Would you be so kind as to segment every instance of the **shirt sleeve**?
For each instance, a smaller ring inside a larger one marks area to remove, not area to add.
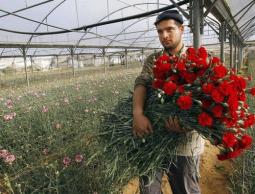
[[[143,87],[148,87],[149,84],[150,86],[153,79],[153,67],[155,58],[155,54],[152,54],[148,56],[145,61],[141,72],[135,80],[134,88],[135,88],[140,85],[145,86]]]

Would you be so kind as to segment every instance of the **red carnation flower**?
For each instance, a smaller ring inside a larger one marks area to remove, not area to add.
[[[238,88],[241,90],[245,89],[246,87],[246,80],[242,77],[240,77],[242,76],[238,77],[237,84],[238,84]]]
[[[237,120],[238,119],[233,118],[235,119],[229,118],[223,118],[222,120],[224,124],[225,124],[227,128],[231,128],[232,127],[236,124]]]
[[[221,105],[217,105],[212,108],[212,112],[216,118],[220,118],[222,115],[223,111],[223,107]]]
[[[202,102],[202,107],[206,109],[212,104],[212,101],[210,100],[203,99],[201,100]]]
[[[177,83],[179,79],[179,76],[177,75],[173,75],[169,77],[169,80],[174,82]]]
[[[242,150],[240,149],[236,149],[238,150],[234,150],[234,151],[229,153],[229,158],[237,158],[242,152]]]
[[[250,147],[252,143],[252,137],[251,137],[248,135],[243,135],[241,141],[239,143],[240,148],[242,149],[246,149]]]
[[[220,154],[218,155],[217,156],[218,160],[223,161],[229,159],[229,158],[228,154]]]
[[[237,89],[240,91],[241,91],[246,88],[246,81],[243,77],[235,75],[232,75],[231,74],[230,79],[234,81],[234,85],[236,88]]]
[[[206,59],[208,55],[206,49],[204,47],[200,47],[198,50],[198,57],[203,58],[201,59]]]
[[[187,59],[193,62],[197,62],[198,59],[196,55],[188,55]],[[195,65],[197,64],[195,63],[194,63]],[[191,67],[192,67],[192,66],[191,65]]]
[[[215,89],[213,89],[211,95],[212,99],[216,102],[218,103],[223,102],[224,98],[224,96],[219,90]]]
[[[171,65],[168,63],[164,63],[162,64],[161,64],[158,66],[159,70],[160,71],[166,73],[171,69]]]
[[[198,76],[203,76],[206,71],[206,69],[200,69],[197,73]]]
[[[162,55],[159,57],[158,58],[156,62],[158,64],[167,63],[170,59],[168,55]]]
[[[254,97],[255,95],[255,88],[251,88],[249,91],[249,93],[253,95]]]
[[[237,138],[236,137],[233,133],[229,132],[228,132],[224,133],[224,134],[222,138],[222,143],[224,146],[229,148],[234,146],[237,142]]]
[[[189,47],[187,50],[188,55],[195,55],[196,53],[196,49],[195,48]]]
[[[230,95],[227,101],[227,103],[229,107],[230,110],[232,111],[236,111],[238,108],[238,99],[236,95],[234,94],[232,95]]]
[[[243,128],[248,128],[254,125],[255,119],[255,115],[253,114],[249,114],[251,115],[248,115],[247,119],[244,121]]]
[[[164,80],[159,79],[155,79],[152,83],[152,87],[155,89],[161,89],[162,88],[164,84]]]
[[[184,63],[182,62],[178,62],[176,66],[176,67],[178,71],[182,71],[186,70],[186,67]]]
[[[213,68],[214,76],[217,80],[218,79],[225,77],[227,73],[227,70],[225,66],[222,65],[218,65]]]
[[[165,79],[165,72],[159,71],[161,70],[157,67],[154,67],[153,70],[153,74],[155,78],[160,79]]]
[[[210,66],[207,64],[207,60],[202,58],[199,58],[197,62],[198,63],[198,67],[204,69],[204,70],[208,68]]]
[[[213,121],[212,117],[208,114],[204,112],[203,112],[199,114],[198,119],[200,125],[204,127],[208,126],[208,127],[212,126]]]
[[[246,101],[246,93],[243,91],[239,93],[238,97],[239,101],[244,101],[242,102]]]
[[[177,85],[171,81],[167,82],[165,82],[163,86],[163,91],[170,96],[172,96],[175,92],[177,88]]]
[[[197,75],[194,73],[190,73],[185,71],[185,72],[182,73],[182,77],[184,78],[186,82],[192,84],[196,79]]]
[[[229,113],[232,119],[237,120],[238,120],[238,115],[236,111],[234,110],[229,110]]]
[[[203,83],[202,90],[205,94],[211,94],[212,91],[214,87],[212,83],[205,83],[204,85]]]
[[[184,85],[179,85],[177,88],[178,92],[180,93],[184,93],[185,91]]]
[[[240,149],[236,149],[238,150],[234,150],[233,152],[224,153],[226,154],[217,155],[218,159],[222,161],[225,160],[238,157],[242,152],[242,150]]]
[[[235,88],[231,82],[227,82],[225,79],[224,81],[220,83],[219,88],[220,91],[226,96],[233,94],[235,92],[234,88]]]
[[[213,57],[211,61],[212,64],[219,64],[220,63],[220,59],[216,57]]]
[[[179,107],[183,110],[187,110],[190,109],[191,105],[192,107],[192,98],[188,95],[183,95],[185,96],[181,96],[177,99],[177,103]]]

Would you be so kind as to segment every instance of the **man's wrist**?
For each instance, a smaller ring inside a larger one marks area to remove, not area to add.
[[[143,110],[134,110],[133,112],[133,116],[142,115],[144,114]]]

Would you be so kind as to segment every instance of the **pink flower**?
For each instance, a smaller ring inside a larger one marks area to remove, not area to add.
[[[63,165],[66,167],[70,165],[71,161],[71,159],[67,156],[66,155],[63,159]]]
[[[44,148],[42,152],[44,154],[42,155],[47,155],[49,152],[48,148]]]
[[[58,122],[55,126],[56,129],[61,129],[62,127],[63,126],[59,123]]]
[[[4,149],[0,150],[0,158],[7,158],[5,157],[9,154],[8,150]]]
[[[3,119],[5,120],[3,121],[9,121],[15,118],[16,114],[14,111],[13,113],[11,113],[4,115]]]
[[[42,107],[42,112],[44,113],[48,112],[48,108],[45,106]]]
[[[82,85],[78,84],[77,84],[75,88],[78,92],[80,90],[80,86]]]
[[[82,162],[83,158],[84,157],[80,154],[77,154],[75,157],[75,162],[79,163]]]
[[[22,96],[18,96],[16,99],[18,100],[16,101],[20,101],[20,100]]]
[[[9,154],[5,157],[4,162],[11,165],[16,159],[15,155],[11,154]]]
[[[77,98],[79,101],[83,99],[81,98],[83,97],[79,96]]]
[[[69,104],[69,100],[66,96],[64,99],[64,103],[67,104]]]
[[[34,94],[35,97],[40,98],[40,96],[36,91]]]
[[[6,104],[7,108],[11,109],[13,106],[13,101],[11,99],[7,99]]]

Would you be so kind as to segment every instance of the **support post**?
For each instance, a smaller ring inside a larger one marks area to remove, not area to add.
[[[106,65],[105,52],[105,48],[103,48],[103,55],[104,67],[104,71],[106,74]]]
[[[230,46],[229,44],[230,48],[230,65],[229,63],[231,69],[233,66],[233,32],[230,32],[229,35],[229,42]]]
[[[80,68],[79,57],[78,53],[77,56],[77,67]]]
[[[125,58],[126,70],[128,68],[128,64],[127,55],[127,49],[125,49]]]
[[[93,57],[93,64],[95,67],[96,63],[95,65],[96,61],[96,54],[94,54]]]
[[[220,42],[220,57],[223,63],[225,63],[225,57],[224,50],[226,35],[226,27],[225,22],[222,22],[221,26],[220,27],[220,32],[219,36]]]
[[[145,64],[144,63],[144,49],[142,49],[141,54],[141,65]]]
[[[200,47],[201,43],[201,35],[203,31],[203,10],[202,5],[203,1],[195,0],[190,0],[190,8],[189,6],[190,12],[190,16],[192,17],[190,25],[193,33],[193,45],[196,49]]]
[[[243,66],[243,52],[244,48],[242,44],[240,44],[239,53],[239,71]]]
[[[57,69],[59,66],[58,55],[56,55],[56,57]]]
[[[27,70],[27,66],[26,53],[26,49],[27,48],[23,47],[21,48],[24,61],[25,71],[27,86],[29,87],[30,86],[28,74]]]
[[[235,72],[237,72],[237,66],[236,68],[237,60],[237,39],[235,34],[233,38],[234,38],[234,42],[233,40],[234,44],[234,64]]]
[[[31,69],[33,75],[33,59],[31,55],[30,59],[31,63]]]
[[[70,48],[71,59],[72,63],[72,71],[73,77],[75,77],[75,73],[74,62],[74,53],[73,48]]]

